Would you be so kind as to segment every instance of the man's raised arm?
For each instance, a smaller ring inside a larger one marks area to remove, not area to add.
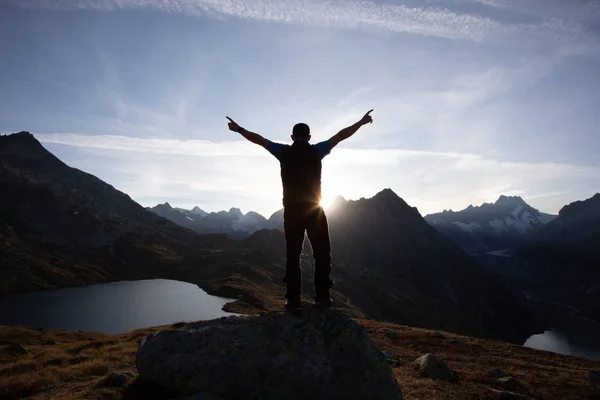
[[[370,109],[361,119],[361,120],[352,125],[345,128],[340,131],[329,139],[330,147],[332,148],[336,146],[340,142],[348,138],[358,131],[359,128],[368,123],[372,123],[373,121],[372,117],[369,115],[374,109]]]
[[[230,117],[226,117],[229,121],[228,126],[231,131],[239,133],[245,138],[251,142],[259,145],[268,150],[269,141],[260,135],[256,133],[251,132],[245,129],[240,126],[234,121]]]

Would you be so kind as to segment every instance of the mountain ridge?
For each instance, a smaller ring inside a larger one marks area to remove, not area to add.
[[[425,220],[443,234],[452,240],[469,253],[480,253],[518,246],[526,236],[532,233],[555,218],[556,216],[543,213],[527,204],[521,197],[501,195],[495,203],[484,203],[480,206],[471,205],[460,211],[445,210],[439,213],[430,214],[425,216]]]

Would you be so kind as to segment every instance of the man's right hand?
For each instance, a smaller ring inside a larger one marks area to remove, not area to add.
[[[360,121],[361,125],[364,125],[368,123],[372,123],[373,121],[372,116],[371,118],[370,113],[374,110],[372,109],[371,109],[364,115]]]
[[[241,127],[234,121],[229,117],[227,115],[226,117],[230,122],[228,123],[228,127],[231,131],[239,133],[241,131]]]

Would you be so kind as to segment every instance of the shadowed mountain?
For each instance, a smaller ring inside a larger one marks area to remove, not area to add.
[[[482,336],[490,334],[519,341],[531,326],[530,316],[508,290],[498,283],[494,276],[478,264],[453,243],[429,225],[422,217],[416,208],[410,206],[388,188],[371,198],[345,202],[341,200],[329,213],[335,273],[340,278],[337,282],[339,290],[359,305],[364,312],[379,319],[419,326],[425,326],[462,332],[461,326],[470,326],[466,332],[472,335]]]
[[[511,249],[521,244],[524,237],[556,218],[556,216],[540,212],[526,203],[520,196],[502,196],[494,203],[486,203],[475,207],[471,205],[465,209],[457,212],[446,210],[442,212],[425,216],[425,220],[440,232],[458,244],[461,248],[470,253],[476,253],[487,252],[505,249]]]
[[[518,251],[516,263],[510,271],[525,289],[536,292],[537,297],[570,304],[576,307],[583,313],[600,321],[600,192],[587,200],[574,202],[562,208],[557,218],[543,227]]]
[[[198,207],[188,210],[181,208],[174,208],[167,202],[148,209],[158,215],[166,218],[179,225],[190,229],[198,233],[214,233],[227,234],[230,238],[241,239],[246,238],[258,230],[268,228],[269,226],[267,219],[258,213],[250,211],[244,215],[239,208],[232,208],[228,211],[223,211],[207,213],[202,210]]]
[[[0,241],[0,293],[13,292],[88,284],[119,279],[137,279],[154,276],[157,271],[180,260],[183,249],[215,238],[204,238],[146,210],[123,193],[91,175],[66,165],[48,151],[28,132],[0,137]]]

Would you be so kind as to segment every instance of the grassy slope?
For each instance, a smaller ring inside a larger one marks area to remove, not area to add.
[[[600,369],[600,363],[579,357],[567,356],[529,349],[503,342],[472,338],[444,332],[445,338],[436,336],[434,331],[366,320],[359,320],[382,350],[390,350],[399,356],[400,364],[393,369],[406,399],[495,399],[489,388],[495,386],[494,379],[487,376],[493,368],[498,368],[522,381],[525,386],[519,391],[536,399],[600,399],[600,388],[592,388],[585,378],[589,370]],[[109,372],[132,372],[137,375],[135,358],[138,342],[156,328],[142,329],[118,335],[62,331],[42,331],[29,328],[0,326],[0,399],[15,399],[27,397],[34,399],[116,399],[125,398],[168,399],[170,395],[151,384],[137,379],[132,380],[123,388],[110,387],[102,382]],[[459,378],[457,383],[440,382],[417,377],[410,363],[424,352],[434,352],[444,358],[457,373]],[[28,355],[13,355],[6,351],[9,343],[23,344],[29,351]],[[56,344],[42,344],[49,340],[55,340]],[[389,335],[390,330],[396,331],[398,335]],[[448,343],[448,339],[456,339],[456,343]]]

